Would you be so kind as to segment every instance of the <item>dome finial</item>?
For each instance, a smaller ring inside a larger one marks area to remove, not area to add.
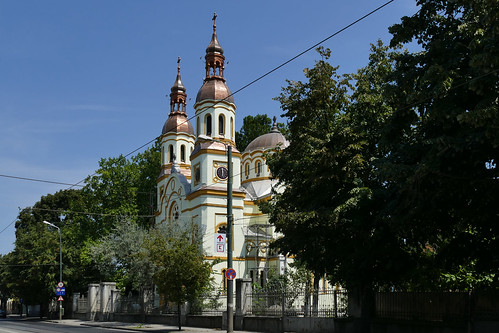
[[[212,19],[214,23],[213,24],[213,32],[216,33],[216,21],[217,15],[215,11]]]
[[[177,61],[178,67],[178,75],[180,75],[180,65],[181,57],[179,56]]]
[[[277,119],[275,115],[273,118],[273,123],[272,127],[271,132],[279,132],[277,125]]]

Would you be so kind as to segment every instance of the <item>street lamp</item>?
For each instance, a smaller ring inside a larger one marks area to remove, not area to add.
[[[227,185],[227,250],[227,269],[231,269],[233,264],[232,251],[232,204],[232,157],[232,147],[231,145],[219,140],[217,140],[205,135],[199,135],[198,138],[210,141],[217,142],[224,144],[227,149],[227,168],[228,172]],[[233,333],[233,280],[228,278],[227,285],[227,333]]]
[[[60,252],[59,260],[60,272],[59,277],[59,281],[62,282],[62,242],[61,229],[52,223],[51,223],[47,221],[43,221],[43,223],[53,227],[57,229],[59,234],[60,244],[59,252]],[[60,301],[59,306],[59,320],[62,320],[62,301]]]

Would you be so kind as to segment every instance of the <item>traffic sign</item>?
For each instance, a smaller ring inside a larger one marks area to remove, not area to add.
[[[215,252],[220,253],[224,253],[226,250],[226,234],[219,233],[215,233]]]
[[[229,268],[227,269],[225,274],[227,279],[230,280],[234,280],[236,276],[236,272],[233,268]]]
[[[65,287],[61,287],[63,288],[56,288],[56,296],[64,296],[65,294]]]
[[[64,287],[64,283],[61,281],[62,282],[58,282],[57,287],[61,288]]]
[[[60,295],[57,301],[64,301],[63,297],[61,296]]]

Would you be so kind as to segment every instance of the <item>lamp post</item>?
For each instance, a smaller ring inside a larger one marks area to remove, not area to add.
[[[60,267],[59,282],[62,282],[62,240],[61,229],[52,223],[51,223],[47,221],[43,221],[43,223],[53,227],[57,229],[59,234],[60,245],[59,250],[59,265]],[[60,301],[59,304],[59,320],[62,320],[62,301]]]
[[[200,135],[197,137],[205,140],[222,143],[226,147],[227,151],[227,168],[228,172],[227,185],[227,269],[232,268],[233,263],[232,252],[233,252],[232,245],[232,220],[233,216],[232,211],[232,173],[233,175],[232,166],[232,147],[231,145],[219,140],[217,140],[205,135]],[[233,333],[233,280],[228,278],[227,285],[227,333]]]

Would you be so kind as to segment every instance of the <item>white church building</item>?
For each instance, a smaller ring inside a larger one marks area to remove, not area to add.
[[[232,146],[233,194],[233,264],[237,277],[250,278],[256,283],[263,284],[270,270],[275,270],[277,274],[284,272],[287,259],[269,251],[269,242],[276,237],[273,227],[268,224],[268,217],[260,211],[256,202],[269,199],[276,181],[271,179],[271,174],[265,162],[264,153],[277,147],[286,148],[289,144],[285,138],[277,129],[275,122],[271,131],[253,140],[242,153],[235,147],[235,132],[236,104],[224,78],[225,60],[224,51],[217,40],[215,15],[211,42],[206,49],[205,61],[206,71],[204,82],[197,94],[194,106],[195,128],[186,112],[187,90],[181,80],[179,58],[178,73],[170,95],[170,112],[162,130],[161,139],[161,153],[162,169],[157,181],[157,201],[156,224],[177,222],[181,224],[194,226],[201,231],[206,260],[221,260],[214,267],[215,280],[219,288],[226,288],[225,271],[227,264],[226,240],[227,222],[227,145]]]

